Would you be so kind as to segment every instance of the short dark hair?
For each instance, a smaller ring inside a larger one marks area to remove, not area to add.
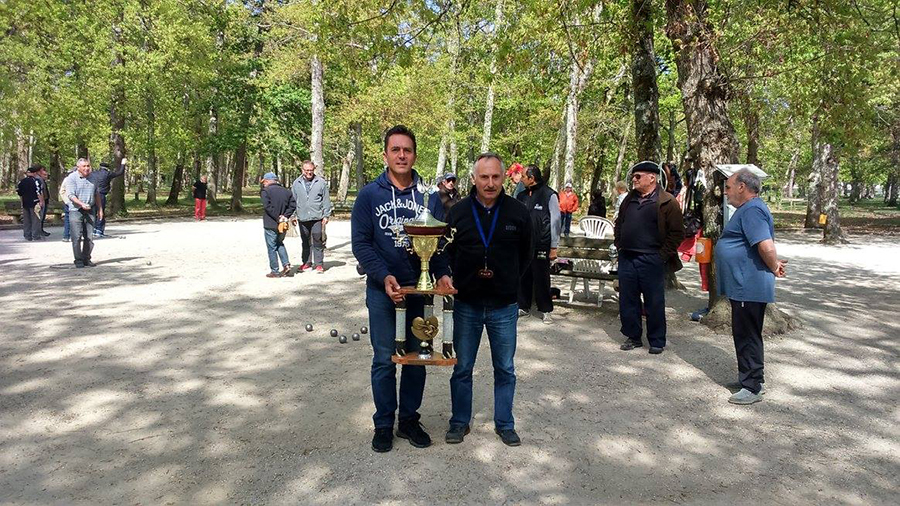
[[[27,168],[26,173],[36,173],[45,168],[43,166],[39,164],[35,164]]]
[[[385,132],[384,137],[384,151],[386,154],[388,145],[388,140],[391,136],[396,135],[403,135],[408,137],[412,141],[413,145],[413,152],[416,153],[416,138],[413,132],[408,128],[405,125],[399,124],[392,127]]]
[[[539,167],[535,165],[529,165],[525,167],[524,173],[529,177],[534,179],[537,183],[543,182],[543,176]]]

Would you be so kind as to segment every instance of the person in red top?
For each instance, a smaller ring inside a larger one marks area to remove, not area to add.
[[[564,190],[559,196],[559,203],[562,225],[563,233],[567,238],[570,234],[573,213],[577,211],[579,207],[579,201],[577,196],[574,192],[572,183],[566,183]]]

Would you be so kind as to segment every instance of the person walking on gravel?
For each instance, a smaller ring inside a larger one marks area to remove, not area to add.
[[[264,233],[269,261],[270,271],[265,277],[276,278],[284,276],[293,276],[292,270],[287,251],[284,245],[284,239],[288,226],[288,217],[294,213],[296,206],[293,196],[290,191],[279,184],[277,176],[270,172],[263,176],[261,195],[261,199],[264,211],[263,215]],[[283,268],[279,272],[279,258]]]
[[[318,273],[324,273],[325,227],[332,210],[327,183],[324,178],[315,174],[315,165],[310,161],[304,161],[301,166],[302,174],[293,182],[291,190],[297,206],[296,212],[298,225],[302,244],[302,263],[299,269],[300,273],[312,267]]]
[[[719,294],[729,299],[732,311],[732,333],[737,357],[739,390],[728,399],[729,403],[745,405],[761,401],[764,393],[764,359],[762,330],[767,303],[775,303],[774,285],[776,277],[784,277],[786,262],[777,258],[774,240],[774,224],[772,216],[765,203],[757,196],[761,186],[759,178],[747,169],[741,169],[727,179],[724,190],[729,202],[736,210],[725,226],[714,250]]]

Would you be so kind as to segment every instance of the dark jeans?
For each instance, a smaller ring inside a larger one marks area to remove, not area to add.
[[[528,311],[530,310],[533,298],[539,312],[548,313],[553,311],[553,304],[550,292],[550,262],[545,253],[541,253],[544,258],[535,258],[532,260],[520,279],[520,286],[518,298],[518,308]]]
[[[730,300],[732,311],[732,333],[736,351],[739,374],[738,378],[741,385],[755,394],[759,393],[761,385],[764,381],[764,355],[762,333],[766,303]]]
[[[69,204],[63,202],[63,217],[62,215],[64,226],[63,239],[70,239],[70,229],[69,216],[71,211],[73,211]]]
[[[620,251],[618,263],[619,295],[619,308],[622,334],[635,342],[640,342],[643,331],[642,324],[642,297],[647,320],[647,338],[650,346],[662,348],[666,343],[665,294],[665,262],[658,253],[644,254],[625,251]]]
[[[562,212],[560,213],[561,217],[562,225],[563,232],[565,236],[569,236],[570,234],[571,225],[572,221],[573,213],[568,213]]]
[[[105,215],[106,211],[107,195],[105,194],[100,194],[100,207],[103,211],[103,219],[97,219],[94,228],[94,233],[101,235],[105,234],[105,228],[106,222]]]
[[[469,425],[472,417],[473,381],[473,371],[483,331],[487,330],[493,367],[494,385],[494,417],[495,427],[500,430],[513,429],[515,424],[512,411],[516,382],[514,359],[517,337],[517,304],[494,308],[465,303],[457,300],[454,306],[454,329],[453,342],[458,360],[450,380],[452,407],[451,426]]]
[[[91,261],[91,255],[93,248],[92,232],[94,223],[94,218],[91,211],[72,209],[69,213],[70,228],[72,240],[72,245],[74,257],[74,263],[77,265],[83,265]]]
[[[42,207],[40,215],[40,229],[42,233],[44,230],[44,226],[46,218],[48,206],[49,206],[49,199],[45,199],[46,204]]]
[[[28,207],[23,204],[22,221],[24,238],[27,240],[40,240],[44,238],[41,231],[41,223],[39,215],[35,211],[35,206]]]
[[[312,220],[308,221],[299,221],[299,229],[302,245],[302,263],[306,264],[310,263],[310,256],[312,256],[312,266],[323,266],[324,254],[324,244],[322,238],[322,224],[321,220]]]
[[[390,360],[395,350],[395,324],[396,320],[395,305],[384,291],[367,286],[366,291],[366,304],[369,314],[370,337],[373,350],[373,356],[371,370],[371,383],[375,408],[373,419],[375,429],[392,428],[399,405],[397,417],[401,423],[408,421],[417,421],[419,417],[418,410],[422,403],[426,374],[425,366],[402,365],[399,390],[399,404],[397,390],[396,365]],[[415,338],[410,329],[412,321],[416,316],[423,316],[424,308],[424,299],[419,296],[407,296],[406,333],[406,349],[408,353],[419,353],[419,340]]]
[[[280,272],[279,265],[279,258],[283,268],[290,264],[287,251],[283,243],[285,234],[276,232],[277,230],[264,229],[265,240],[267,248],[268,259],[271,272],[276,273]]]

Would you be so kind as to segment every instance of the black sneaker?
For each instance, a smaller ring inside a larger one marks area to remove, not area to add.
[[[643,343],[639,341],[635,341],[628,339],[620,346],[620,350],[627,351],[637,348],[643,347]]]
[[[392,449],[393,435],[393,428],[381,428],[379,429],[375,429],[372,441],[372,449],[376,452],[382,453],[390,451]]]
[[[505,445],[510,446],[521,446],[521,441],[518,435],[514,429],[495,429],[495,432],[499,435],[501,440]]]
[[[421,423],[417,421],[399,422],[396,434],[399,438],[407,439],[414,447],[421,448],[425,448],[431,445],[432,443],[430,436],[425,432]]]
[[[449,444],[458,444],[463,442],[465,435],[470,434],[470,427],[467,425],[455,425],[450,427],[445,436],[445,442]]]
[[[85,261],[84,264],[85,267],[96,267],[97,264],[91,261]]]
[[[652,354],[660,354],[663,352],[664,348],[662,347],[655,347],[651,346],[649,349],[649,353]]]

